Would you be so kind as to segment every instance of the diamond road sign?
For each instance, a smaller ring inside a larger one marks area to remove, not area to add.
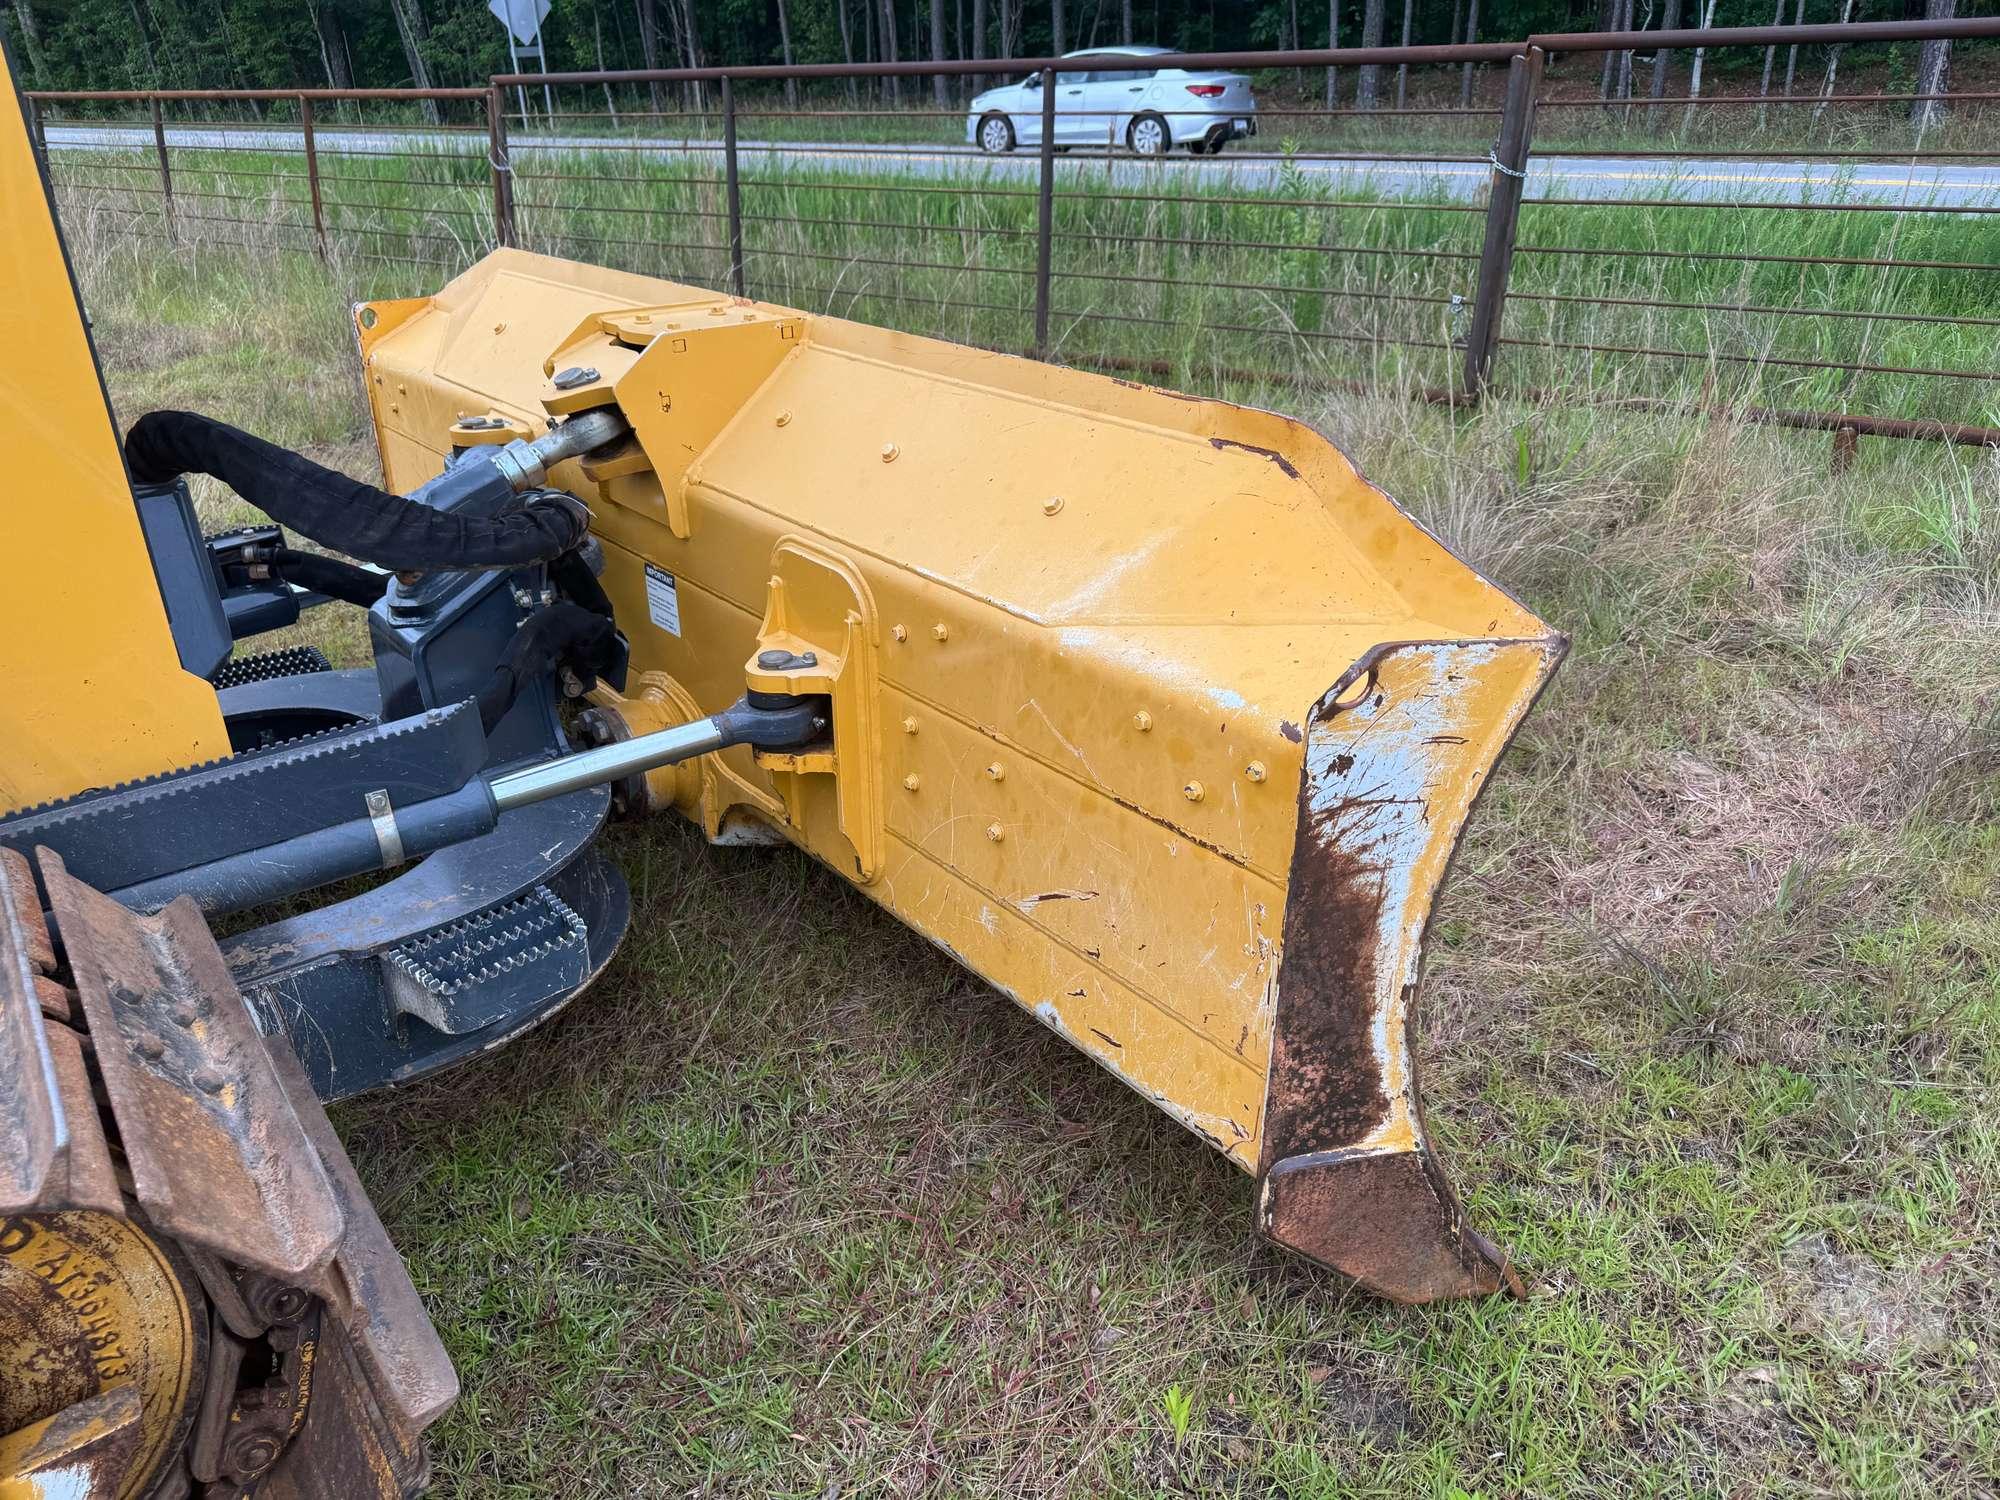
[[[550,10],[549,0],[488,0],[488,10],[507,27],[517,42],[525,45],[534,43],[539,35],[541,23]]]

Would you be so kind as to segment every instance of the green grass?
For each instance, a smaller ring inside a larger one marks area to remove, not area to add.
[[[1716,206],[1575,206],[1525,205],[1496,378],[1514,393],[1561,392],[1563,400],[1694,399],[2000,426],[2000,281],[1986,271],[1799,264],[1800,257],[2000,265],[2000,215]],[[1450,388],[1460,383],[1485,210],[1438,196],[1398,201],[1329,184],[1290,164],[1266,190],[1108,180],[1103,162],[1066,162],[1057,201],[1051,341],[1066,359],[1149,372],[1178,384],[1256,391],[1298,380]],[[1036,207],[1033,183],[972,169],[954,182],[842,173],[824,165],[747,168],[742,193],[747,287],[757,297],[1012,350],[1032,343]],[[518,234],[530,248],[718,286],[728,280],[727,211],[716,158],[594,151],[521,155],[516,186]],[[322,157],[322,193],[330,243],[350,274],[384,286],[420,287],[475,257],[492,239],[491,191],[483,156]],[[312,244],[308,187],[298,161],[259,153],[176,152],[177,226],[196,243],[225,249]],[[68,214],[140,232],[159,224],[145,157],[57,154]],[[1887,368],[1856,375],[1850,362]]]
[[[825,870],[790,852],[710,848],[678,821],[619,826],[608,844],[634,886],[633,936],[599,986],[549,1026],[439,1080],[339,1109],[335,1119],[463,1374],[466,1395],[435,1432],[438,1492],[450,1496],[1345,1496],[1986,1495],[2000,1466],[1994,1337],[2000,1202],[2000,459],[1931,445],[1867,441],[1852,471],[1829,478],[1826,441],[1689,413],[1654,416],[1551,401],[1456,413],[1322,383],[1308,363],[1267,395],[1323,429],[1416,514],[1575,638],[1575,651],[1500,768],[1434,919],[1426,981],[1425,1094],[1473,1218],[1518,1253],[1535,1289],[1527,1302],[1389,1308],[1254,1240],[1248,1179]],[[343,308],[356,290],[420,289],[425,270],[149,245],[87,230],[72,236],[121,416],[166,401],[203,408],[365,474],[372,465]],[[1198,356],[1175,352],[1193,385],[1215,390]]]

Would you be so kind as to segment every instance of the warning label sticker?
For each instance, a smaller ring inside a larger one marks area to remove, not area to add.
[[[676,580],[673,575],[648,562],[645,566],[645,580],[648,614],[653,625],[677,637],[681,636],[681,624]]]

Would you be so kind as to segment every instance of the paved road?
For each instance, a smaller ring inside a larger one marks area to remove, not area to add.
[[[1751,161],[1738,159],[1624,158],[1559,155],[1535,158],[1528,171],[1527,197],[1654,198],[1785,203],[1845,198],[1949,208],[2000,206],[2000,167],[1896,162]],[[1004,180],[1033,180],[1038,166],[1032,150],[992,159],[959,145],[920,146],[742,141],[738,150],[745,165],[787,165],[874,174],[895,170],[929,178],[987,175]],[[1477,198],[1490,178],[1487,163],[1443,160],[1342,161],[1300,159],[1289,165],[1312,181],[1401,197]],[[1267,190],[1277,185],[1285,165],[1266,156],[1176,157],[1158,161],[1070,157],[1064,171],[1132,188],[1172,181]],[[315,133],[317,150],[328,155],[409,152],[477,155],[486,152],[484,132],[438,133],[414,130],[320,130]],[[516,132],[509,143],[515,157],[532,158],[581,151],[616,151],[647,160],[720,153],[717,142],[664,140],[642,143],[623,137],[561,137]],[[291,152],[303,150],[302,133],[278,127],[170,127],[166,138],[174,147]],[[151,151],[155,144],[149,127],[50,124],[46,132],[51,151]]]

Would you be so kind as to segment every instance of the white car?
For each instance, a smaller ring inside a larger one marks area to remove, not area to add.
[[[1140,156],[1160,156],[1178,146],[1195,153],[1219,152],[1228,141],[1257,134],[1256,105],[1248,79],[1240,74],[1147,67],[1148,59],[1168,54],[1168,48],[1120,46],[1065,54],[1065,58],[1088,58],[1101,65],[1096,69],[1056,74],[1055,143],[1058,147],[1122,144]],[[966,124],[966,141],[991,154],[1004,154],[1019,145],[1040,145],[1044,79],[1038,72],[1017,83],[991,89],[972,98]]]

